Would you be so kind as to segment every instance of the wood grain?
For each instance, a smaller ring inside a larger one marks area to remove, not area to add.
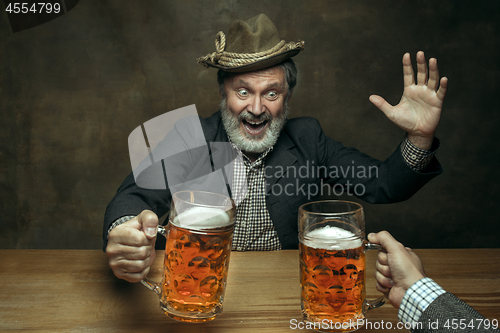
[[[298,251],[258,252],[232,253],[223,314],[214,321],[201,324],[188,324],[177,322],[166,317],[160,309],[158,297],[139,284],[133,284],[117,279],[108,267],[105,253],[95,250],[0,250],[0,331],[67,332],[276,332],[310,331],[291,329],[290,320],[301,318],[298,255]],[[500,249],[441,249],[437,250],[416,250],[423,262],[428,276],[432,277],[446,289],[464,300],[487,318],[500,320]],[[395,328],[397,321],[397,310],[387,304],[382,307],[368,312],[367,317],[370,322],[391,322]],[[376,252],[367,252],[367,298],[379,297],[373,276]],[[163,263],[160,251],[154,266],[153,278]],[[367,332],[381,331],[361,329]]]

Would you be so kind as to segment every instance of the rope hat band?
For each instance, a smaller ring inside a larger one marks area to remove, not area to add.
[[[304,48],[304,41],[292,42],[287,43],[283,40],[279,39],[277,31],[274,25],[266,15],[261,14],[245,22],[240,20],[234,22],[229,29],[227,41],[226,40],[226,35],[221,31],[217,33],[215,41],[216,51],[205,56],[198,58],[197,62],[207,67],[213,67],[232,72],[242,72],[258,70],[276,65],[297,54]]]

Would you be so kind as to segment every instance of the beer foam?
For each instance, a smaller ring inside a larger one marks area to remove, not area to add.
[[[319,249],[332,250],[344,250],[357,248],[362,246],[362,240],[357,236],[353,233],[347,230],[341,228],[329,226],[324,226],[324,227],[316,229],[306,234],[303,243],[307,246]]]
[[[173,223],[178,226],[184,227],[188,227],[194,229],[217,228],[227,226],[231,224],[232,222],[228,214],[224,210],[216,208],[202,207],[195,207],[187,210],[181,213],[175,217]]]

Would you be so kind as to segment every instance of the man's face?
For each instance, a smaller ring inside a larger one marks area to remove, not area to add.
[[[268,69],[235,75],[226,79],[224,87],[224,96],[221,105],[223,123],[229,137],[242,151],[252,153],[260,153],[274,145],[286,121],[288,114],[286,99],[288,89],[282,68],[273,67]]]

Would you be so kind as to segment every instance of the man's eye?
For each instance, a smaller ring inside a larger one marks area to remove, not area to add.
[[[268,97],[269,97],[273,99],[277,97],[278,95],[276,92],[272,91],[268,93]]]
[[[244,96],[248,96],[248,91],[244,89],[240,89],[238,92],[239,95]]]

